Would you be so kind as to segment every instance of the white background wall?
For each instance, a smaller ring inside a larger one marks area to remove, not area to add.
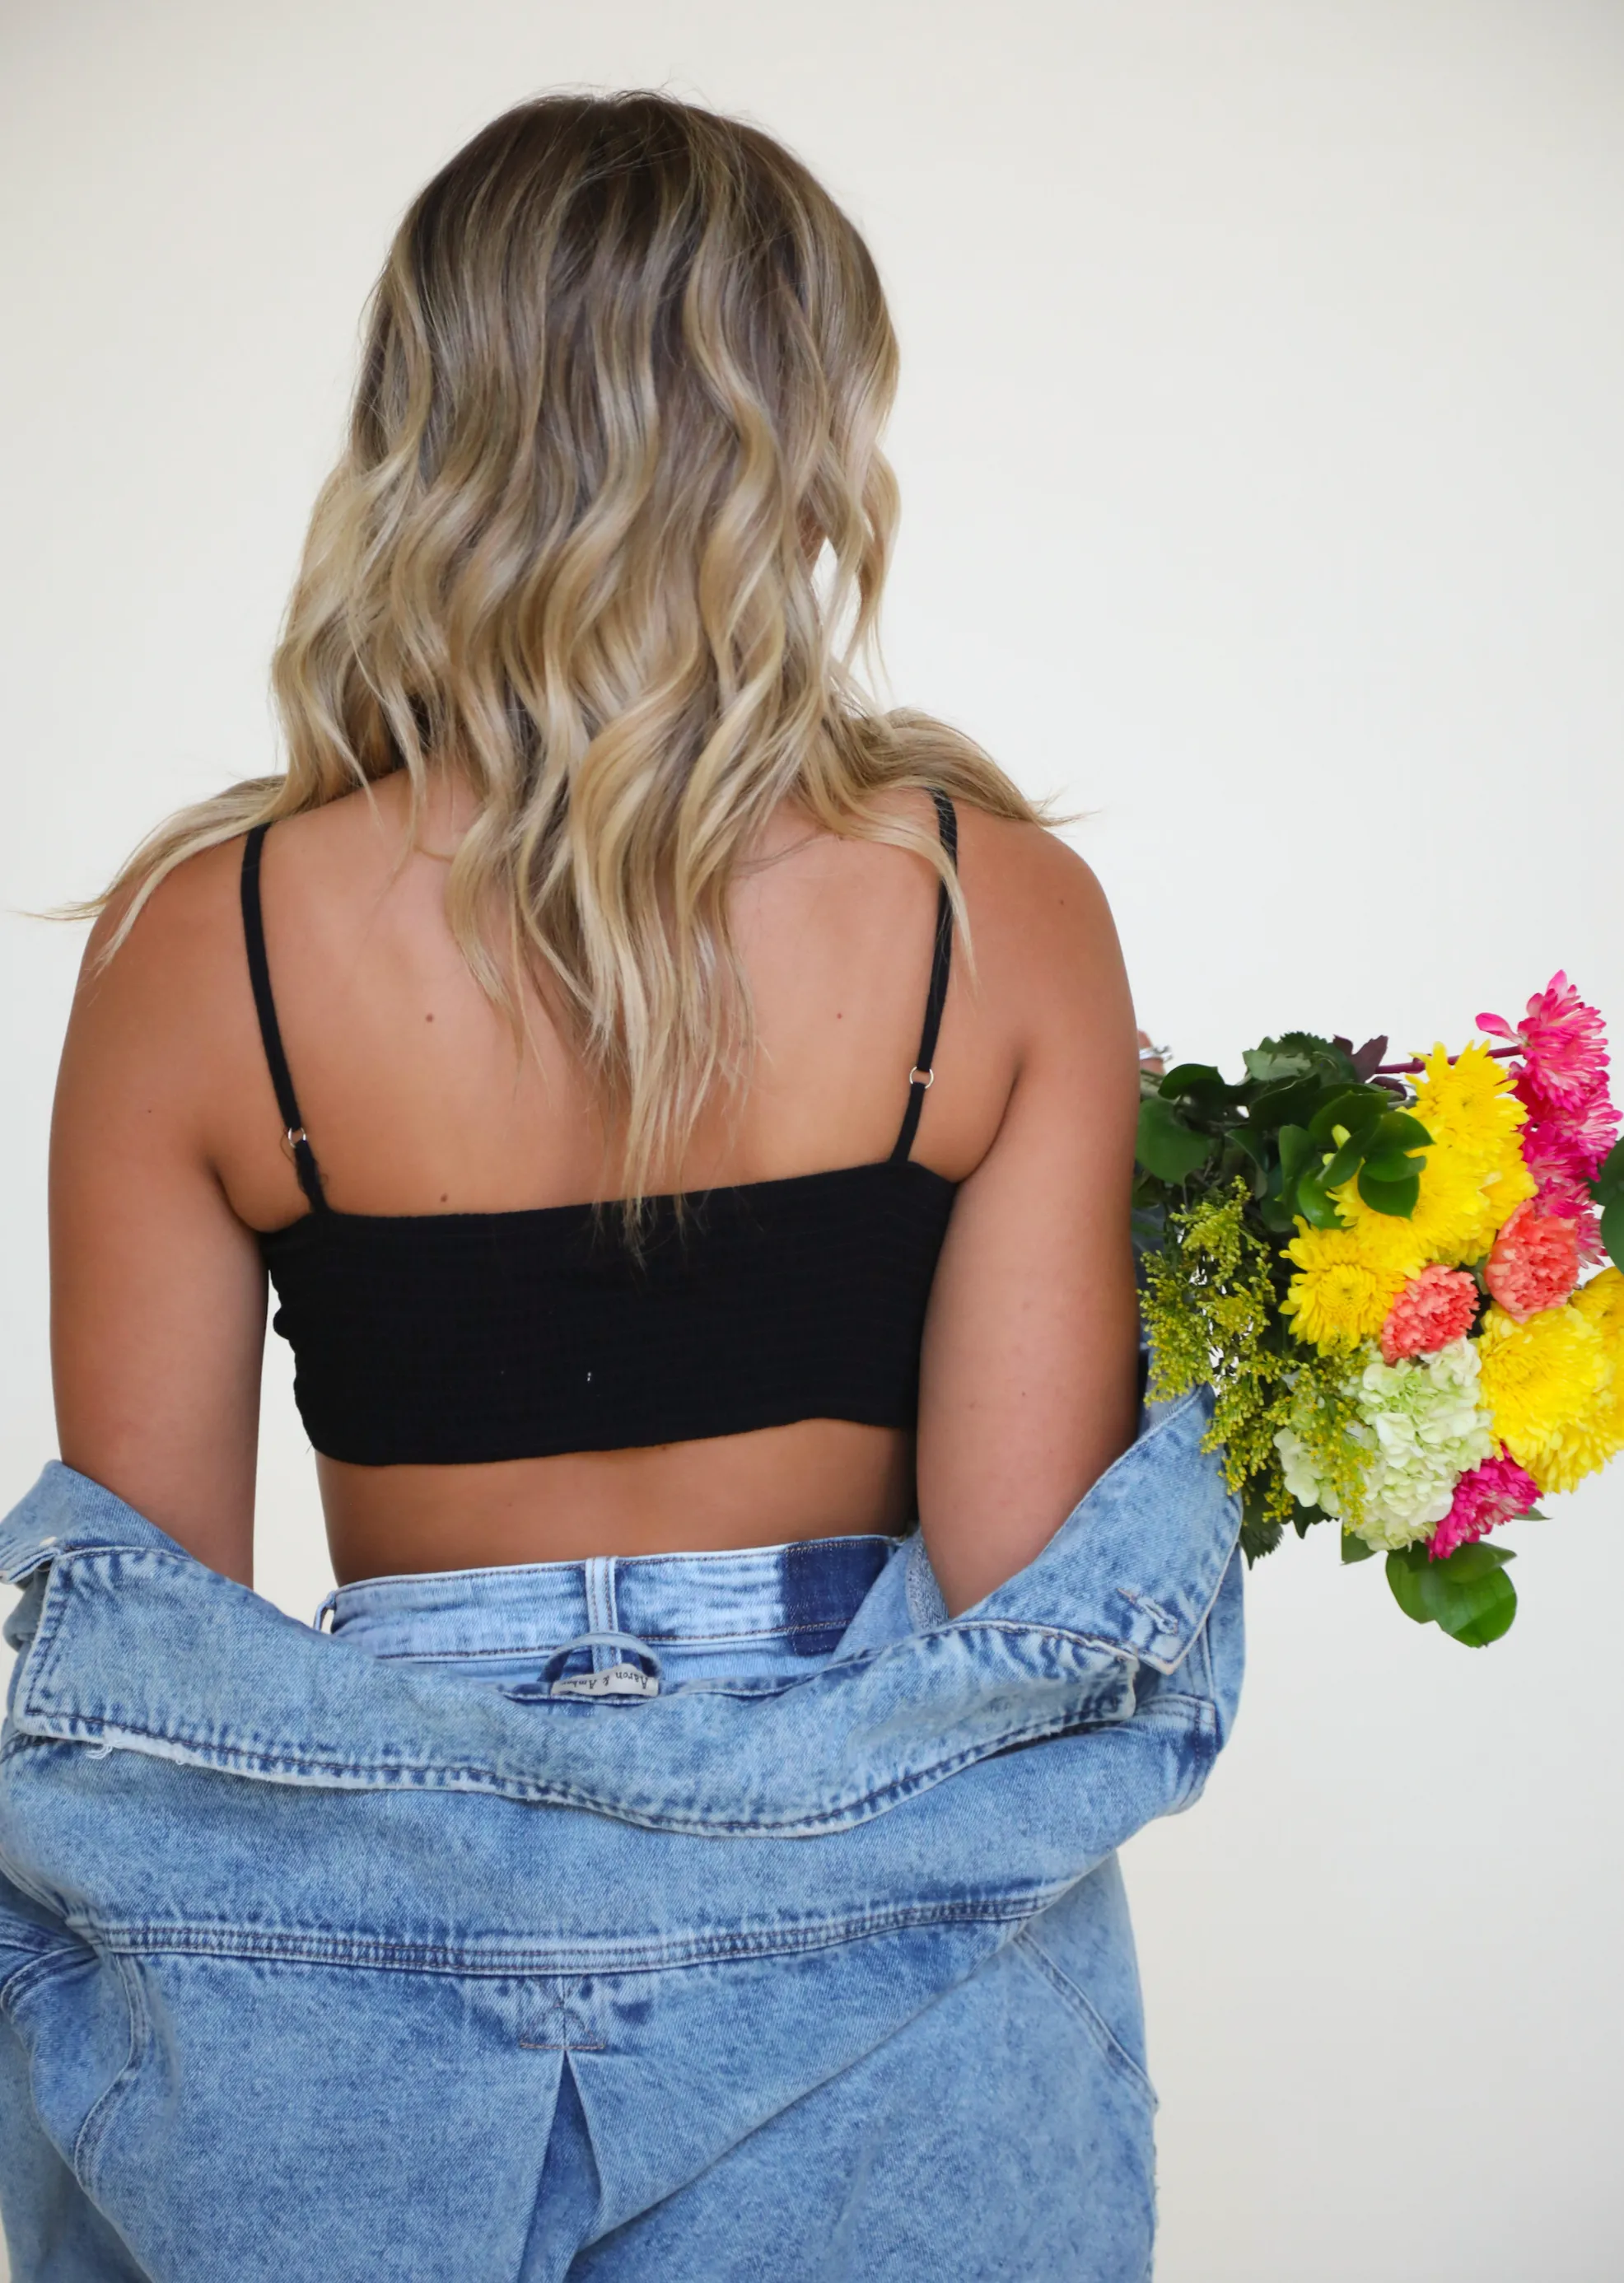
[[[51,1451],[43,1202],[49,1095],[78,937],[14,915],[94,888],[160,811],[269,763],[266,659],[312,494],[337,443],[359,308],[398,213],[421,180],[489,113],[545,85],[656,83],[758,119],[800,150],[861,220],[891,291],[905,358],[894,440],[906,509],[889,631],[896,690],[969,727],[1028,783],[1095,812],[1076,833],[1115,901],[1145,1019],[1186,1053],[1228,1057],[1266,1029],[1302,1023],[1425,1044],[1520,1000],[1563,963],[1624,1027],[1624,945],[1618,921],[1624,581],[1624,8],[1618,0],[623,0],[588,8],[547,0],[13,0],[0,11],[4,549],[0,552],[0,1459],[16,1492]],[[1502,1645],[1472,1654],[1401,1618],[1374,1564],[1341,1576],[1332,1543],[1293,1544],[1254,1578],[1251,1678],[1239,1735],[1201,1811],[1130,1850],[1162,2110],[1163,2283],[1604,2283],[1624,2273],[1614,2135],[1620,2105],[1620,1824],[1611,1661],[1624,1586],[1624,1468],[1519,1532],[1524,1615]],[[279,1351],[269,1365],[261,1585],[306,1614],[325,1582],[312,1484]]]

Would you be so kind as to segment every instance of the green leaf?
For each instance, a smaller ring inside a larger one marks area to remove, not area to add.
[[[1316,1175],[1305,1172],[1295,1184],[1296,1209],[1313,1228],[1332,1229],[1341,1226],[1339,1212]]]
[[[1306,1032],[1291,1031],[1281,1034],[1278,1040],[1263,1040],[1264,1047],[1305,1056],[1312,1067],[1340,1081],[1355,1078],[1352,1062],[1345,1042]]]
[[[1371,1180],[1382,1182],[1403,1182],[1413,1177],[1418,1180],[1424,1169],[1424,1160],[1418,1156],[1408,1155],[1402,1149],[1383,1148],[1373,1152],[1366,1158],[1364,1170]]]
[[[1406,1111],[1388,1111],[1379,1118],[1374,1146],[1381,1150],[1389,1148],[1406,1149],[1430,1147],[1433,1141],[1432,1134],[1420,1120]]]
[[[1156,1089],[1165,1099],[1177,1100],[1193,1093],[1216,1090],[1227,1095],[1229,1090],[1218,1070],[1213,1066],[1185,1062],[1162,1074]]]
[[[1264,1524],[1255,1525],[1243,1523],[1239,1535],[1239,1543],[1248,1568],[1278,1548],[1285,1526],[1277,1519]]]
[[[1388,1554],[1386,1566],[1388,1586],[1405,1614],[1418,1623],[1434,1622],[1452,1638],[1468,1646],[1486,1645],[1507,1632],[1515,1616],[1517,1595],[1504,1569],[1514,1556],[1511,1549],[1480,1542],[1462,1547],[1441,1562],[1431,1562],[1424,1544]]]
[[[1620,1138],[1608,1153],[1591,1185],[1592,1194],[1597,1203],[1605,1206],[1624,1196],[1624,1138]]]
[[[1314,1067],[1313,1055],[1296,1048],[1287,1048],[1275,1040],[1265,1040],[1258,1048],[1244,1050],[1242,1060],[1250,1078],[1261,1083],[1301,1077],[1309,1073]]]
[[[1334,1146],[1334,1128],[1340,1124],[1352,1135],[1371,1126],[1382,1114],[1387,1097],[1379,1089],[1360,1087],[1337,1088],[1324,1102],[1309,1122],[1309,1138],[1322,1149]]]
[[[1403,1181],[1385,1181],[1373,1178],[1367,1170],[1362,1170],[1358,1179],[1358,1193],[1364,1203],[1373,1211],[1395,1218],[1409,1218],[1413,1214],[1419,1193],[1419,1177],[1413,1174]]]
[[[1194,1133],[1177,1115],[1171,1103],[1154,1095],[1140,1103],[1136,1154],[1139,1165],[1161,1180],[1180,1183],[1206,1162],[1212,1148],[1212,1138]]]
[[[1418,1624],[1429,1622],[1430,1613],[1422,1601],[1420,1582],[1413,1563],[1407,1558],[1408,1551],[1388,1553],[1386,1563],[1386,1577],[1394,1598],[1406,1615]]]
[[[1310,1076],[1264,1086],[1252,1099],[1248,1106],[1248,1120],[1263,1131],[1284,1127],[1288,1122],[1305,1126],[1325,1091],[1317,1079]]]
[[[1340,1558],[1343,1564],[1348,1565],[1372,1559],[1374,1550],[1367,1542],[1344,1529],[1341,1534],[1340,1547]]]
[[[1624,1195],[1620,1195],[1605,1206],[1600,1218],[1600,1233],[1602,1240],[1613,1262],[1624,1268]]]
[[[1504,1571],[1495,1571],[1474,1584],[1467,1593],[1451,1598],[1447,1613],[1441,1609],[1435,1613],[1435,1622],[1452,1638],[1466,1646],[1484,1646],[1503,1636],[1510,1628],[1517,1611],[1516,1587]]]
[[[1329,1193],[1351,1178],[1361,1164],[1364,1151],[1362,1138],[1356,1134],[1340,1147],[1317,1173],[1315,1177],[1322,1188]]]
[[[1503,1567],[1517,1558],[1515,1549],[1498,1542],[1474,1541],[1457,1549],[1455,1553],[1440,1562],[1426,1561],[1426,1566],[1430,1575],[1457,1578],[1476,1578]],[[1411,1550],[1424,1554],[1425,1547]]]
[[[1305,1127],[1294,1124],[1286,1124],[1280,1127],[1277,1137],[1282,1173],[1286,1180],[1294,1180],[1308,1163],[1312,1153],[1312,1147]]]

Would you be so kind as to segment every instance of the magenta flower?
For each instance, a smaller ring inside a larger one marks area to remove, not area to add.
[[[1522,1133],[1523,1156],[1536,1181],[1556,1180],[1587,1184],[1597,1174],[1618,1136],[1620,1115],[1603,1088],[1570,1113],[1553,1113],[1540,1106],[1530,1118]]]
[[[1522,1064],[1516,1090],[1531,1110],[1566,1114],[1581,1109],[1605,1090],[1608,1064],[1605,1024],[1598,1011],[1582,1001],[1560,970],[1545,990],[1529,999],[1522,1025],[1515,1029],[1496,1014],[1479,1014],[1478,1028],[1522,1047]]]
[[[1479,1015],[1479,1028],[1504,1038],[1521,1048],[1514,1090],[1530,1114],[1521,1136],[1524,1158],[1537,1184],[1535,1204],[1540,1214],[1573,1223],[1581,1265],[1604,1257],[1589,1185],[1619,1135],[1620,1115],[1608,1095],[1605,1031],[1600,1013],[1582,1001],[1560,970],[1544,991],[1528,1001],[1522,1026],[1514,1030],[1497,1014]]]
[[[1439,1524],[1428,1546],[1429,1559],[1442,1560],[1463,1545],[1476,1541],[1496,1527],[1529,1511],[1538,1497],[1538,1485],[1521,1467],[1504,1456],[1487,1460],[1462,1475],[1457,1480],[1450,1509]]]
[[[1541,1214],[1566,1220],[1573,1226],[1581,1265],[1590,1265],[1606,1257],[1589,1184],[1611,1146],[1617,1116],[1605,1099],[1573,1123],[1543,1118],[1531,1118],[1521,1133],[1523,1157],[1538,1186],[1534,1205]]]

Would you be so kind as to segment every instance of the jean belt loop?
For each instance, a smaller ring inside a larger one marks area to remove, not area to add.
[[[321,1632],[329,1631],[326,1620],[334,1612],[338,1596],[338,1589],[335,1588],[328,1593],[319,1606],[311,1622],[313,1630]]]
[[[585,1562],[585,1582],[589,1632],[613,1635],[618,1632],[618,1602],[615,1575],[616,1562],[613,1556],[593,1556]],[[593,1644],[593,1670],[602,1671],[617,1662],[615,1650],[606,1643]]]

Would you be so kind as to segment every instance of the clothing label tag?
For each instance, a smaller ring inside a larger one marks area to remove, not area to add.
[[[659,1679],[630,1662],[624,1662],[597,1671],[563,1678],[552,1683],[551,1693],[554,1696],[585,1697],[610,1696],[654,1697],[659,1693]]]

